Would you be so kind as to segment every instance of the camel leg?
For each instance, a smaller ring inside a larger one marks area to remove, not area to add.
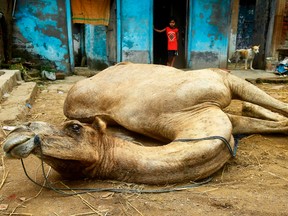
[[[242,79],[237,77],[230,74],[226,75],[229,76],[228,83],[229,81],[229,86],[232,92],[233,99],[238,99],[255,104],[270,110],[281,114],[285,116],[286,117],[288,117],[288,104],[280,101],[274,98],[266,93],[262,90],[250,83]]]
[[[254,104],[252,104],[248,102],[243,102],[242,107],[242,116],[254,117],[255,118],[267,120],[274,121],[287,121],[288,119],[285,117],[277,113],[273,112],[269,110]]]
[[[228,116],[233,126],[232,134],[243,134],[264,133],[288,133],[288,120],[284,121],[272,121],[253,118],[249,117],[232,115],[233,114],[228,114]]]

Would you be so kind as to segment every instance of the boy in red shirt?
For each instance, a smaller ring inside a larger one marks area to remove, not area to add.
[[[166,31],[167,38],[168,42],[168,60],[167,65],[169,66],[173,66],[174,64],[175,58],[178,54],[178,41],[179,35],[178,28],[175,27],[175,19],[170,19],[169,26],[161,30],[154,28],[155,31],[161,33]]]

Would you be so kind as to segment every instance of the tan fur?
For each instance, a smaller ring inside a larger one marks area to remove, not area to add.
[[[121,64],[109,68],[88,79],[80,81],[71,88],[64,103],[64,114],[72,120],[65,123],[60,128],[42,122],[36,122],[22,126],[10,134],[2,146],[7,157],[22,158],[32,154],[42,158],[41,147],[45,161],[64,176],[83,178],[110,179],[138,183],[161,184],[180,182],[200,179],[209,176],[218,170],[228,161],[231,156],[226,144],[233,149],[234,143],[233,134],[270,133],[288,133],[288,104],[275,99],[248,82],[219,69],[206,69],[194,71],[182,71],[164,65],[132,64]],[[252,110],[256,117],[239,116],[225,113],[223,109],[230,104],[233,98],[251,103],[245,108]],[[124,127],[127,131],[144,135],[144,139],[151,138],[154,146],[145,146],[146,143],[141,141],[141,145],[134,141],[138,136],[127,134],[130,138],[126,139],[107,132],[112,127],[118,126]],[[219,136],[226,140],[227,144],[221,139],[202,139],[212,136]],[[184,143],[180,139],[188,139]]]

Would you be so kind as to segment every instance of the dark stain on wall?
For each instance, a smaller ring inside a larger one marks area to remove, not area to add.
[[[193,69],[197,69],[211,67],[216,67],[214,66],[219,65],[219,57],[217,53],[209,51],[203,52],[197,52],[193,51],[192,53],[191,51],[191,55],[192,67]],[[193,62],[197,62],[196,66],[193,65]]]
[[[211,15],[209,24],[213,25],[218,28],[218,33],[225,35],[227,34],[228,23],[227,22],[223,22],[223,20],[222,18],[220,23],[219,20],[219,18],[222,17],[229,17],[230,15],[230,10],[226,10],[226,8],[221,7],[221,5],[225,5],[226,0],[221,0],[223,1],[217,1],[219,2],[210,5],[210,6],[212,9],[212,13]]]
[[[87,59],[87,64],[89,69],[102,70],[106,69],[108,66],[108,64],[104,62],[99,60],[95,60],[90,58]]]

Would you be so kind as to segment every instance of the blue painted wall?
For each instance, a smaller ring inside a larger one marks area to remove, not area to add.
[[[93,69],[97,69],[101,70],[106,68],[107,66],[108,68],[107,49],[107,38],[106,36],[107,28],[108,27],[104,26],[85,25],[85,49],[87,60],[87,64],[89,68]]]
[[[230,0],[207,0],[203,1],[195,0],[190,0],[190,9],[190,14],[188,30],[188,54],[187,59],[189,68],[195,69],[211,67],[226,67],[227,61],[228,44],[228,40],[230,28],[230,10],[231,12]]]
[[[118,49],[117,51],[118,55],[118,61],[128,61],[140,63],[152,63],[153,43],[153,36],[152,32],[153,28],[153,21],[152,23],[153,15],[153,0],[145,0],[140,1],[130,0],[117,0],[117,5],[119,9],[117,16],[117,23],[118,33],[117,37]]]
[[[73,58],[69,58],[69,38],[73,36],[67,31],[66,8],[65,2],[70,1],[42,0],[37,1],[27,0],[18,0],[15,15],[15,21],[14,45],[16,51],[14,56],[20,54],[31,59],[40,58],[53,63],[58,71],[62,71],[66,73],[70,73],[70,66],[73,66]],[[199,68],[216,67],[226,67],[228,44],[228,39],[230,28],[230,22],[231,0],[209,0],[203,1],[193,0],[189,0],[189,9],[187,46],[187,67],[195,69]],[[117,14],[117,45],[115,49],[117,53],[117,61],[128,61],[142,63],[153,63],[153,0],[142,0],[138,1],[130,0],[116,0]],[[101,69],[108,66],[107,54],[107,27],[103,26],[99,26],[85,25],[85,49],[88,66],[94,69]]]
[[[14,41],[13,43],[15,51],[12,57],[17,57],[21,56],[26,59],[29,60],[41,59],[52,63],[58,71],[66,72],[70,72],[70,67],[68,50],[66,16],[65,1],[47,0],[40,0],[36,1],[28,0],[18,0],[16,6],[14,24]]]

